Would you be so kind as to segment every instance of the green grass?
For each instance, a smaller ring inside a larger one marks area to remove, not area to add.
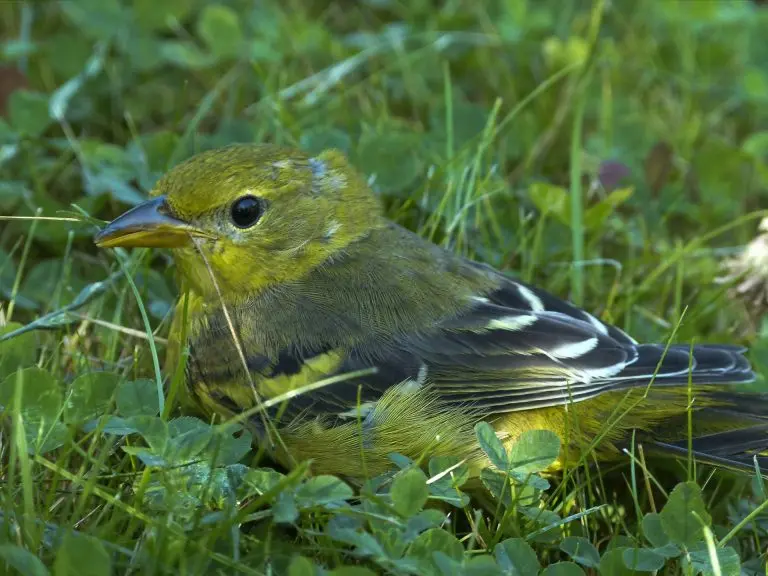
[[[534,574],[735,574],[765,573],[766,489],[760,477],[734,476],[685,461],[659,464],[635,444],[620,465],[586,463],[548,480],[537,475],[556,446],[548,435],[531,435],[506,454],[481,427],[477,435],[499,470],[484,472],[485,496],[468,498],[460,463],[424,457],[425,472],[394,456],[392,478],[373,479],[357,493],[339,479],[307,476],[305,464],[285,473],[267,470],[247,431],[235,423],[212,426],[179,411],[180,372],[162,372],[167,330],[177,289],[167,253],[97,251],[90,240],[98,224],[141,200],[162,172],[195,152],[235,141],[270,141],[315,151],[338,146],[370,179],[391,217],[444,246],[519,275],[579,304],[642,340],[691,342],[720,341],[746,344],[759,375],[768,373],[768,323],[716,281],[724,259],[751,240],[768,201],[768,9],[746,1],[644,0],[626,3],[546,0],[305,2],[71,0],[65,3],[0,2],[0,311],[0,332],[20,331],[0,344],[0,479],[0,567],[25,574],[319,574],[324,573]],[[519,462],[532,455],[540,465],[521,469]]]

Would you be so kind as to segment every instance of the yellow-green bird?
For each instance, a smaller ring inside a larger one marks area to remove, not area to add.
[[[437,246],[385,218],[367,182],[337,150],[314,155],[271,145],[233,145],[197,155],[172,169],[155,186],[152,199],[115,219],[95,237],[99,247],[171,247],[179,271],[190,287],[187,341],[181,344],[181,309],[177,306],[170,342],[190,347],[185,379],[190,396],[206,412],[228,417],[324,379],[372,368],[367,373],[302,392],[272,416],[282,442],[269,445],[274,457],[285,464],[312,458],[312,471],[357,479],[387,470],[393,451],[414,458],[448,455],[467,459],[474,473],[487,464],[472,428],[480,419],[489,422],[507,446],[526,430],[553,430],[563,442],[557,466],[575,462],[590,445],[600,458],[617,457],[636,429],[649,445],[684,454],[687,448],[687,415],[693,409],[693,450],[710,462],[749,468],[753,455],[768,445],[767,399],[726,386],[755,378],[741,347],[640,344],[619,329],[548,293]],[[252,417],[254,428],[265,438],[260,418]]]

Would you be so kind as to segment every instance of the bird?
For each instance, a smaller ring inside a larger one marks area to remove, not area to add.
[[[462,257],[387,219],[375,192],[342,152],[333,149],[314,154],[288,147],[256,143],[231,145],[198,153],[170,169],[154,186],[147,201],[118,216],[95,235],[96,246],[169,248],[188,297],[179,299],[170,331],[169,360],[171,367],[188,350],[184,373],[186,397],[200,412],[226,420],[246,413],[257,443],[286,467],[310,459],[313,474],[332,474],[360,482],[390,469],[392,452],[423,462],[426,457],[447,456],[465,461],[474,477],[490,464],[474,433],[479,422],[487,422],[507,450],[526,432],[546,429],[558,435],[562,445],[551,472],[583,462],[585,446],[598,461],[619,459],[635,435],[660,453],[685,457],[692,448],[694,457],[723,468],[751,470],[768,441],[767,398],[736,385],[756,379],[742,346],[723,344],[640,343],[620,329],[560,298],[481,262]]]

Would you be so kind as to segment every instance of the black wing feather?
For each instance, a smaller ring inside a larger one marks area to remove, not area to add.
[[[701,345],[693,348],[683,345],[665,346],[656,344],[640,345],[618,328],[610,326],[570,304],[532,286],[505,278],[499,289],[475,300],[465,313],[447,319],[420,333],[401,336],[384,345],[363,343],[348,352],[338,373],[354,371],[373,366],[378,370],[375,374],[349,382],[342,382],[299,397],[294,402],[293,409],[313,413],[344,413],[357,404],[359,384],[361,402],[373,402],[392,386],[405,381],[422,385],[429,384],[447,404],[471,405],[494,414],[558,405],[589,399],[605,392],[647,385],[653,379],[653,386],[670,386],[730,383],[751,381],[754,376],[741,348],[733,346]]]

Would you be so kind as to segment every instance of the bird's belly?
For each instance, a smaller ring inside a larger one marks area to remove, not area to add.
[[[425,464],[433,457],[451,457],[455,462],[466,460],[472,477],[491,464],[478,445],[474,428],[478,421],[485,420],[491,424],[507,450],[528,430],[546,430],[554,432],[561,439],[561,455],[545,472],[557,471],[564,465],[578,465],[585,453],[593,450],[601,458],[613,458],[620,455],[616,442],[626,440],[631,429],[648,429],[664,419],[684,412],[684,403],[668,402],[660,413],[657,403],[650,414],[641,404],[622,417],[612,418],[611,412],[627,395],[623,393],[607,394],[600,398],[575,404],[485,416],[466,410],[441,404],[427,385],[421,392],[403,393],[392,386],[369,411],[346,419],[315,417],[276,422],[281,441],[273,441],[273,456],[287,468],[306,460],[312,460],[311,471],[316,474],[334,474],[356,480],[377,475],[393,467],[389,454],[398,453]],[[241,381],[213,388],[198,383],[193,386],[204,410],[228,417],[255,405],[251,389]],[[228,409],[221,398],[227,397]]]
[[[486,455],[482,452],[475,436],[474,427],[478,420],[456,411],[431,412],[423,406],[411,406],[407,409],[377,416],[381,420],[373,424],[362,421],[328,425],[317,419],[280,429],[281,437],[290,456],[281,450],[275,454],[282,464],[289,466],[305,460],[312,460],[311,470],[315,474],[333,474],[359,480],[380,474],[395,467],[389,456],[395,452],[425,465],[433,458],[449,458],[451,463],[467,462],[471,477],[477,477],[482,469],[491,465]],[[544,426],[549,413],[560,409],[540,409],[541,414],[525,413],[506,419],[502,425],[497,424],[496,429],[507,449],[516,440],[502,429],[514,422],[511,427],[519,432]],[[549,468],[555,470],[560,468],[559,461]]]
[[[489,422],[508,451],[524,432],[547,429],[557,435],[561,443],[560,455],[543,471],[548,473],[583,462],[586,454],[593,453],[603,459],[611,459],[622,456],[617,443],[626,441],[634,428],[647,429],[673,414],[684,412],[684,405],[669,401],[661,413],[657,406],[651,414],[640,404],[627,414],[611,416],[616,407],[628,399],[625,393],[608,394],[601,398],[565,406],[557,406],[486,416],[460,409],[442,407],[428,391],[423,394],[399,394],[394,388],[384,395],[370,414],[353,422],[328,424],[320,420],[302,421],[281,429],[282,438],[291,456],[277,454],[284,464],[312,459],[312,472],[341,475],[356,479],[373,476],[392,468],[391,453],[398,453],[425,464],[433,457],[451,457],[456,461],[465,460],[470,467],[470,476],[474,477],[491,464],[479,446],[474,428],[481,419]]]

